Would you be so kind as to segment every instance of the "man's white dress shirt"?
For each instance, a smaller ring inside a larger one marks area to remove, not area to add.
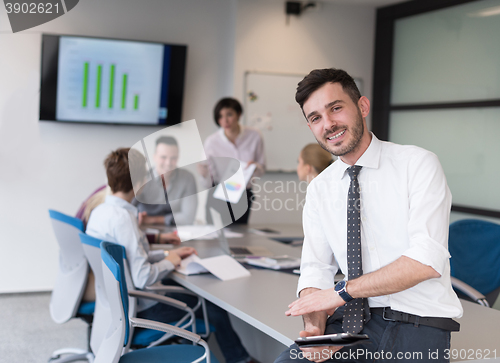
[[[403,255],[434,268],[441,276],[420,283],[412,288],[390,295],[368,298],[370,307],[390,307],[395,310],[421,316],[440,317],[461,317],[462,307],[451,286],[448,244],[448,232],[451,195],[441,166],[436,155],[417,146],[406,146],[380,141],[372,133],[372,140],[368,148],[355,164],[362,166],[358,178],[360,186],[361,210],[361,234],[363,274],[373,272],[389,264]],[[298,292],[307,287],[326,289],[334,287],[334,277],[339,267],[347,276],[347,198],[350,178],[346,170],[350,165],[343,163],[339,158],[309,184],[303,214],[304,242]]]
[[[125,247],[127,258],[135,287],[141,289],[163,279],[170,272],[174,269],[173,263],[165,259],[163,250],[149,251],[149,244],[145,234],[139,228],[137,216],[138,212],[136,207],[124,200],[114,196],[107,196],[104,203],[95,208],[91,214],[87,225],[86,234],[102,240],[119,244]],[[156,304],[156,302],[142,299],[138,299],[138,312]]]

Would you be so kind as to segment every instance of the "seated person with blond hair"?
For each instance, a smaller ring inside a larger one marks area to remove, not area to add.
[[[311,143],[305,146],[300,152],[298,160],[297,173],[300,181],[306,181],[308,184],[325,169],[333,163],[332,155],[327,151],[323,149],[320,145]]]

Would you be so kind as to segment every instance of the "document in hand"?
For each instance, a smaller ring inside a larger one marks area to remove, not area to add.
[[[220,184],[217,186],[214,192],[213,197],[224,201],[228,201],[232,203],[238,203],[241,197],[245,191],[245,187],[251,178],[257,165],[253,164],[247,167],[247,162],[240,161],[240,168],[237,173],[236,173],[228,179],[224,181],[226,191],[224,192],[222,185]],[[226,198],[226,194],[227,192],[227,200]]]
[[[238,278],[246,276],[250,276],[250,272],[247,270],[233,258],[227,255],[222,255],[214,257],[202,259],[196,255],[192,255],[181,261],[180,265],[176,270],[181,273],[187,275],[197,274],[205,272],[210,272],[218,278],[224,281]]]

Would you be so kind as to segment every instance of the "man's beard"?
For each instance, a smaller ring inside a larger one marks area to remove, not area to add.
[[[352,128],[346,129],[346,133],[348,130],[352,136],[352,140],[346,145],[340,149],[332,150],[329,144],[325,143],[321,140],[316,139],[318,143],[323,149],[336,156],[343,156],[351,152],[357,148],[363,135],[364,129],[363,118],[361,112],[358,107],[358,114],[355,123]],[[323,135],[325,139],[339,132],[344,127],[337,127],[334,129],[330,130]]]

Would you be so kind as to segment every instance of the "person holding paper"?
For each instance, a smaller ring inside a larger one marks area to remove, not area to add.
[[[332,155],[317,144],[307,144],[301,151],[298,159],[297,172],[298,177],[300,181],[306,181],[308,184],[333,162]]]
[[[448,231],[451,197],[442,168],[435,154],[415,146],[399,145],[378,140],[367,128],[366,119],[370,110],[370,101],[361,95],[353,79],[345,71],[337,69],[319,69],[311,72],[298,85],[296,97],[308,124],[319,145],[340,158],[326,169],[309,184],[303,214],[304,240],[299,281],[297,291],[300,298],[289,305],[286,316],[303,316],[304,328],[298,335],[306,337],[337,333],[367,334],[370,342],[348,347],[336,346],[299,348],[294,344],[277,359],[275,363],[296,362],[366,362],[399,360],[437,362],[449,362],[450,332],[459,330],[459,324],[452,319],[462,316],[462,306],[451,285],[448,244]],[[348,278],[335,284],[334,277],[340,267]]]
[[[162,190],[153,188],[154,183],[150,183],[144,186],[144,193],[158,193],[157,200],[163,202],[162,204],[149,204],[143,203],[135,198],[132,202],[138,209],[142,219],[142,224],[158,224],[170,226],[181,225],[190,225],[194,222],[198,203],[196,183],[194,176],[188,171],[177,167],[177,163],[179,156],[179,147],[176,139],[171,136],[161,136],[156,141],[155,152],[153,156],[155,175],[160,177],[163,185]]]
[[[239,120],[243,112],[240,102],[233,98],[222,98],[215,106],[213,113],[215,123],[221,128],[218,131],[208,137],[204,144],[204,148],[208,163],[200,165],[199,171],[202,176],[205,187],[211,187],[223,182],[220,172],[216,167],[212,158],[217,157],[230,157],[240,161],[247,168],[253,165],[255,168],[252,177],[258,177],[263,175],[265,171],[265,163],[264,145],[262,137],[259,131],[240,124]],[[251,180],[249,180],[246,186],[246,197],[248,204],[248,208],[245,214],[234,223],[247,224],[250,213],[250,207],[252,202],[253,194],[251,187]],[[215,200],[210,195],[207,204],[217,209],[224,208],[228,207],[223,201]],[[211,223],[211,217],[207,206],[207,221]],[[240,201],[244,199],[244,195]]]
[[[150,251],[148,242],[145,234],[139,227],[137,208],[131,204],[134,194],[131,173],[135,176],[134,180],[141,180],[147,176],[146,161],[143,155],[137,150],[128,148],[120,148],[110,153],[104,163],[109,184],[112,194],[106,197],[105,201],[92,211],[87,226],[86,233],[90,236],[124,246],[134,285],[138,289],[142,289],[166,278],[182,260],[196,253],[195,249],[191,247],[181,247],[166,251],[160,250]],[[217,340],[228,363],[243,363],[249,361],[249,356],[237,335],[232,328],[227,312],[215,305],[207,302],[208,317],[211,324],[215,327]],[[138,299],[138,317],[168,323],[178,320],[184,316],[184,312],[174,308],[145,299]],[[178,245],[180,241],[175,233],[162,233],[160,237],[162,243],[170,243]],[[190,306],[194,306],[197,300],[191,296],[176,294],[173,298],[184,301]]]

